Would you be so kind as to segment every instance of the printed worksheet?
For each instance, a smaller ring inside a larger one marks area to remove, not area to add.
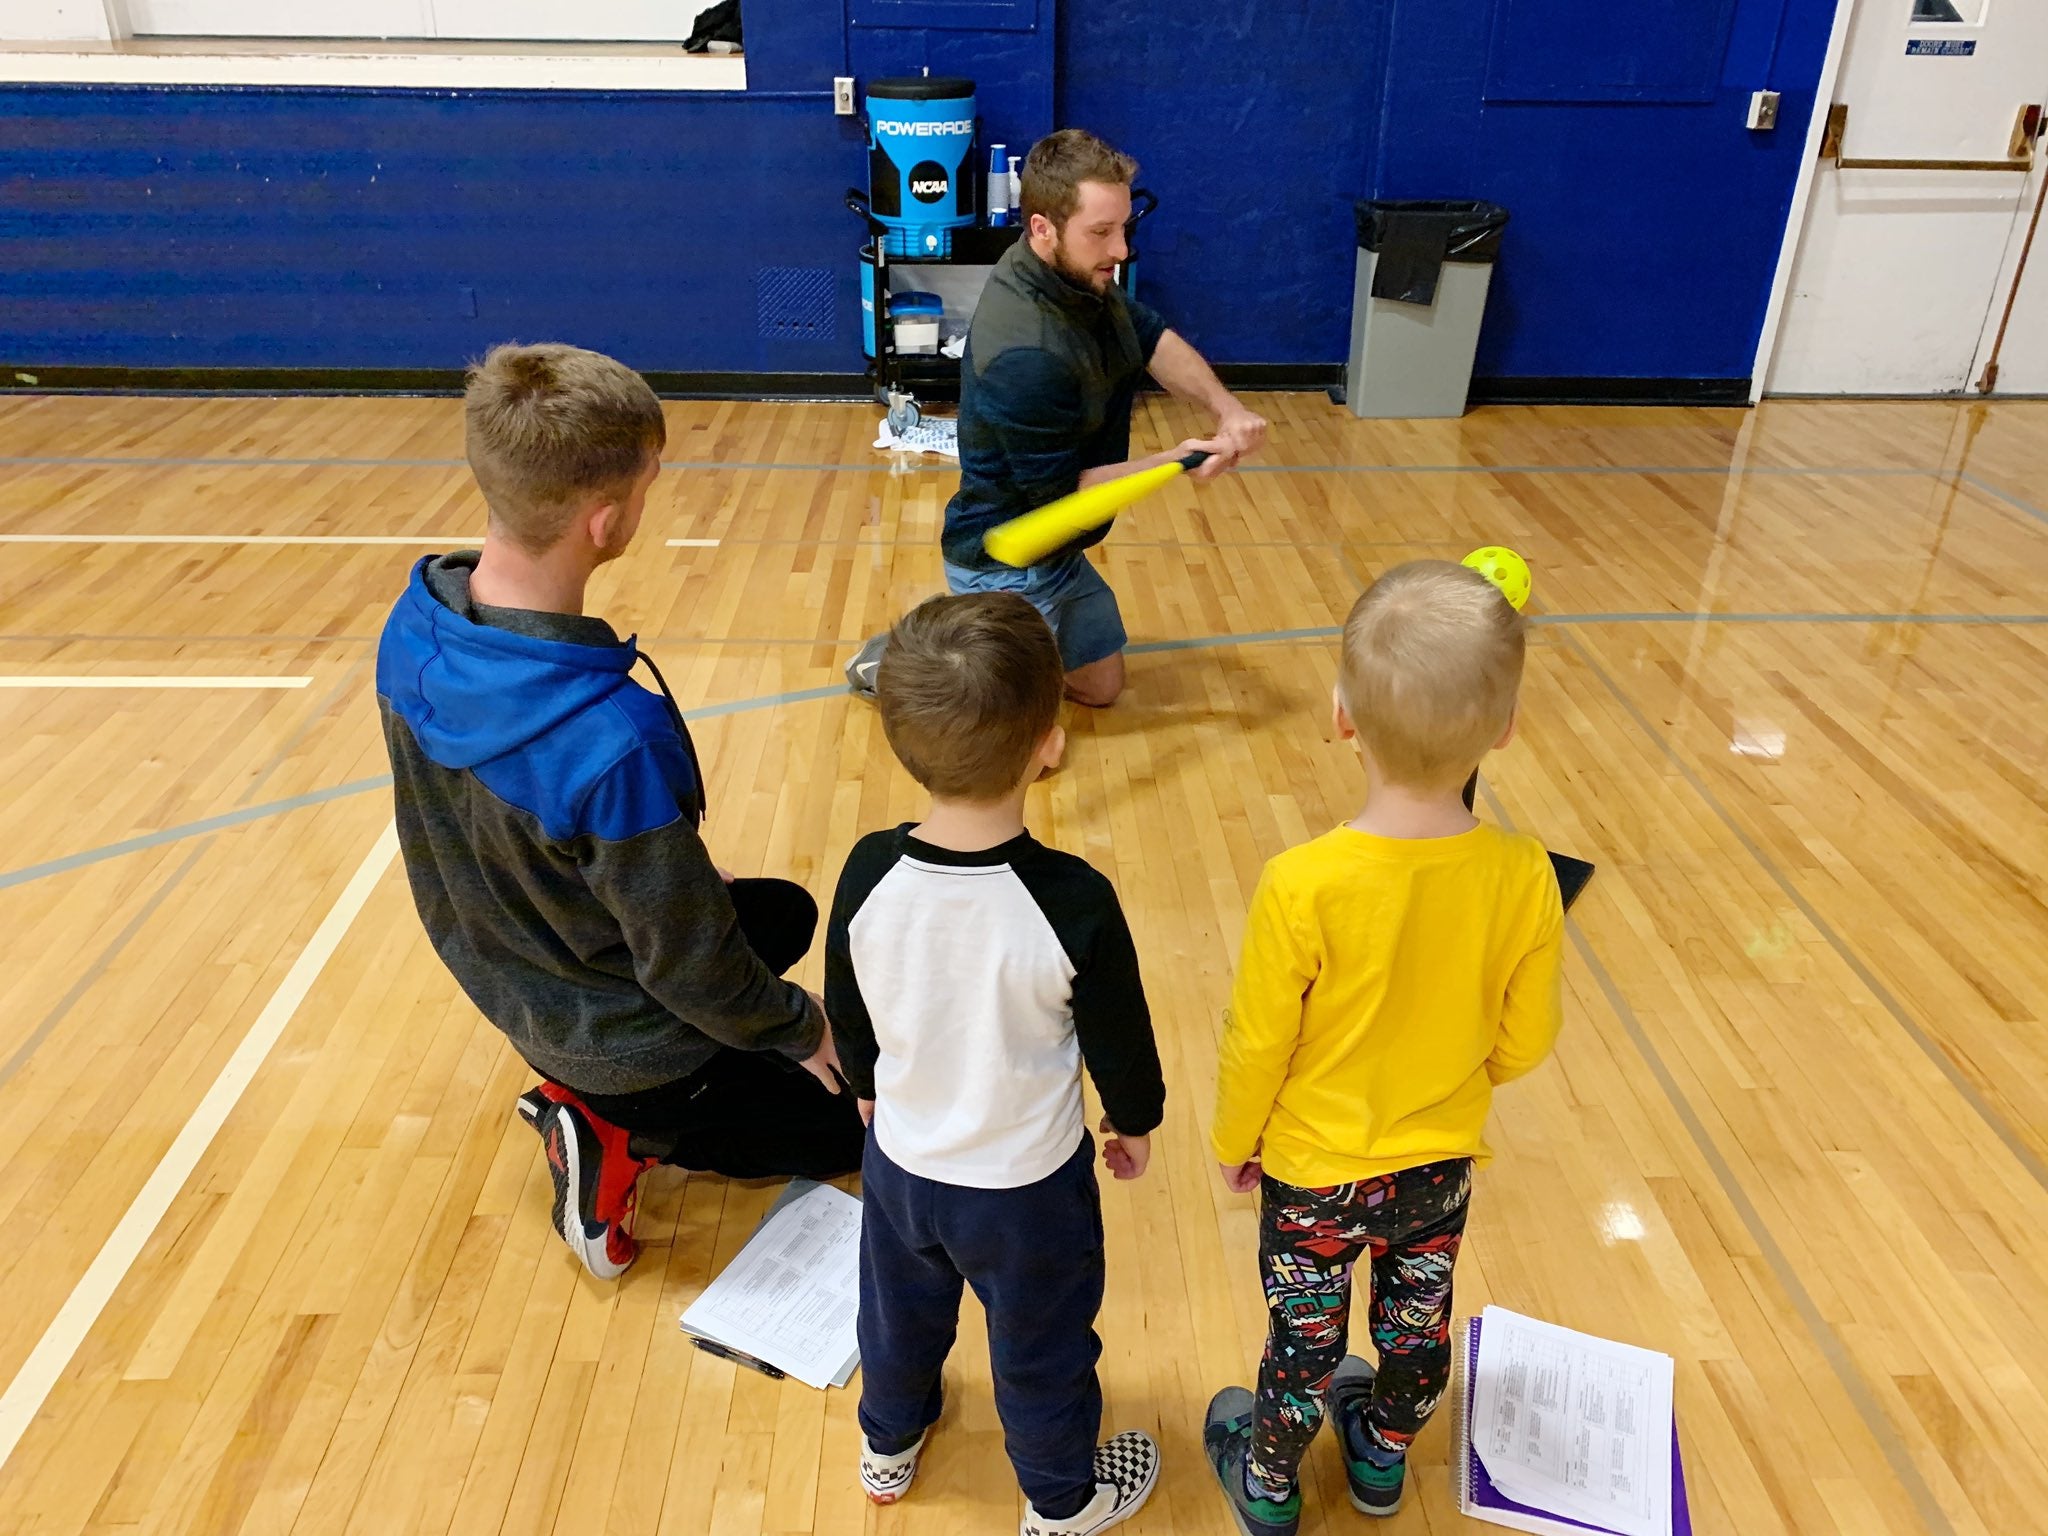
[[[1586,1335],[1495,1307],[1484,1310],[1478,1361],[1473,1373],[1472,1445],[1495,1485],[1512,1500],[1631,1536],[1666,1536],[1670,1529],[1673,1362],[1669,1356]]]
[[[817,1185],[772,1212],[731,1263],[682,1314],[683,1331],[751,1355],[818,1389],[841,1382],[856,1350],[860,1200],[829,1185]]]

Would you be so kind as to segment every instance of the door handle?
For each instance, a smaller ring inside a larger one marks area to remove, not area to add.
[[[1839,170],[1884,170],[2030,172],[2034,164],[2033,145],[2041,130],[2042,110],[2038,105],[2022,106],[2017,110],[2005,160],[1872,158],[1851,158],[1842,154],[1849,110],[1846,102],[1830,105],[1820,149],[1822,160],[1832,160]]]

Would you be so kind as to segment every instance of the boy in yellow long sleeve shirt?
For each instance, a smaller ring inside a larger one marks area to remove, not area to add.
[[[1270,860],[1252,901],[1221,1054],[1212,1145],[1230,1189],[1261,1192],[1260,1255],[1270,1326],[1255,1393],[1231,1386],[1212,1401],[1204,1434],[1209,1458],[1245,1536],[1293,1536],[1299,1519],[1298,1465],[1333,1402],[1354,1505],[1366,1514],[1391,1515],[1401,1504],[1407,1449],[1448,1385],[1452,1271],[1464,1229],[1473,1167],[1489,1156],[1482,1134],[1494,1086],[1531,1070],[1549,1053],[1559,1029],[1563,903],[1542,845],[1475,820],[1459,791],[1486,752],[1512,738],[1525,646],[1525,621],[1481,575],[1448,562],[1418,561],[1389,570],[1359,600],[1346,623],[1334,723],[1359,748],[1370,790],[1365,810],[1346,825]],[[1372,1267],[1371,1328],[1380,1364],[1345,1357],[1352,1266],[1368,1256]]]

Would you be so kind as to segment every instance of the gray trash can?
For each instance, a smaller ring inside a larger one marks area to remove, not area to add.
[[[1356,204],[1357,246],[1353,315],[1345,398],[1354,416],[1381,418],[1457,417],[1463,415],[1490,278],[1508,211],[1485,201],[1375,201]]]

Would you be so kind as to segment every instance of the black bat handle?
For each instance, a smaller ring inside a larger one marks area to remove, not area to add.
[[[1208,460],[1213,455],[1207,450],[1196,450],[1182,457],[1178,461],[1184,470],[1191,471],[1198,468]]]

